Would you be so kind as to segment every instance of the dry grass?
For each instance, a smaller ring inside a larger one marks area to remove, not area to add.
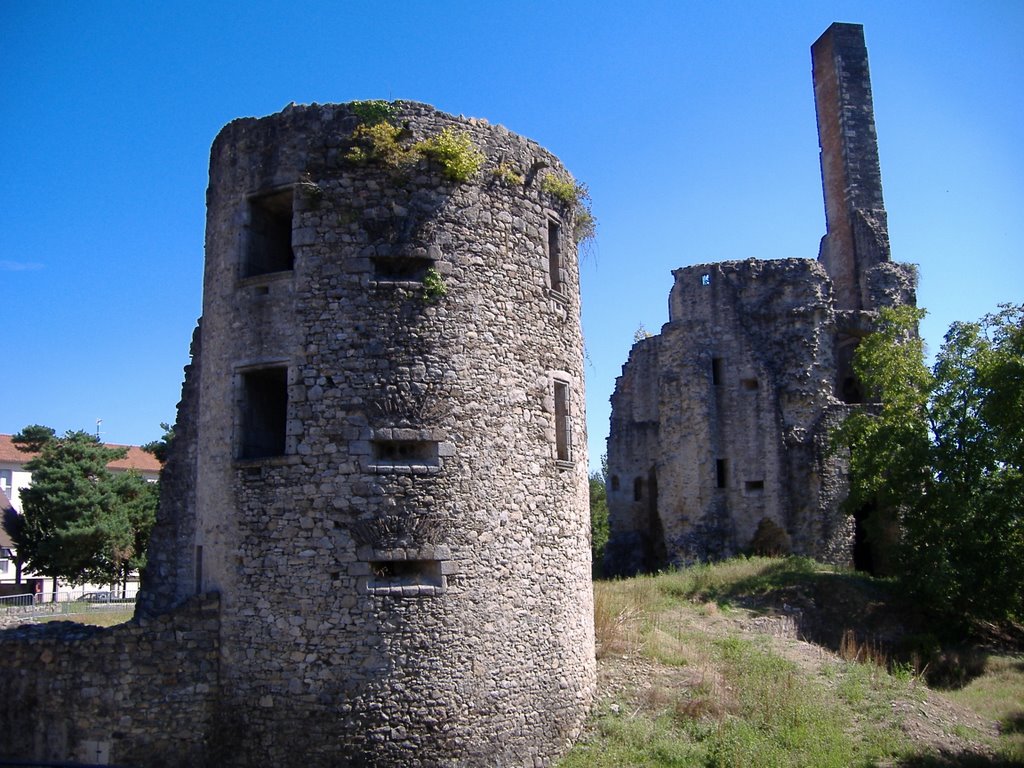
[[[876,642],[872,641],[859,642],[853,629],[845,629],[840,644],[838,655],[845,661],[866,664],[872,664],[887,669],[891,666],[889,657]]]
[[[992,655],[986,659],[984,672],[962,688],[946,693],[951,699],[972,709],[987,719],[999,723],[1001,737],[998,749],[1000,756],[1014,764],[1024,765],[1024,655]]]
[[[834,656],[823,648],[806,664],[806,644],[750,633],[762,599],[810,592],[806,583],[837,584],[866,600],[879,601],[883,587],[863,575],[833,571],[800,559],[749,558],[626,580],[595,582],[595,624],[602,679],[609,685],[584,737],[561,764],[562,768],[613,766],[806,766],[810,768],[881,765],[961,765],[946,762],[946,747],[975,750],[984,730],[958,724],[954,711],[951,729],[961,728],[967,736],[935,743],[906,727],[926,706],[935,711],[922,669],[901,662],[864,628],[846,629]],[[953,697],[1002,725],[1004,734],[995,747],[1000,763],[972,750],[963,765],[1024,765],[1024,657],[999,661],[991,656],[985,684],[980,678]],[[976,702],[992,702],[988,710]]]

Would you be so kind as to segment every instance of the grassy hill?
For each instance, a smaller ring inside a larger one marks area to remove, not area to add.
[[[969,634],[929,623],[929,618],[901,600],[894,583],[797,559],[737,559],[648,577],[595,582],[595,623],[598,644],[599,690],[595,710],[581,739],[559,767],[630,766],[836,766],[1024,766],[1024,658],[1019,633],[978,626]]]

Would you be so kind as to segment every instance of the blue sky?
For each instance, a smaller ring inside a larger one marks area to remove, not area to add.
[[[287,104],[377,98],[419,100],[449,112],[486,118],[536,140],[557,155],[591,190],[600,232],[582,269],[591,464],[604,452],[611,392],[639,325],[655,333],[666,320],[672,269],[695,263],[742,258],[815,257],[824,225],[808,48],[833,20],[865,24],[893,258],[921,265],[919,303],[931,312],[922,330],[933,351],[951,321],[976,319],[1005,301],[1024,301],[1024,269],[1018,242],[1024,206],[1024,2],[577,2],[422,2],[22,3],[0,1],[0,93],[4,94],[0,130],[0,283],[4,300],[0,433],[12,433],[30,423],[93,431],[98,418],[105,441],[137,444],[159,437],[161,421],[173,421],[192,328],[200,312],[205,192],[209,146],[219,129],[234,117],[275,113]]]

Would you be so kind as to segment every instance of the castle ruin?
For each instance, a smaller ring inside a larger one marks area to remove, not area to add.
[[[544,766],[569,747],[586,716],[595,685],[580,300],[573,200],[550,191],[575,187],[559,160],[534,143],[483,121],[452,117],[420,103],[359,102],[347,105],[292,106],[268,118],[235,120],[222,130],[211,150],[203,311],[193,346],[135,622],[108,629],[53,625],[12,630],[1,638],[0,756],[166,766]]]
[[[827,230],[816,259],[745,260],[691,266],[674,271],[667,322],[658,334],[636,342],[614,389],[608,451],[608,502],[611,533],[605,556],[605,573],[622,575],[753,551],[802,554],[830,562],[871,566],[857,516],[841,509],[847,491],[845,459],[830,450],[829,432],[864,398],[851,368],[853,351],[882,307],[915,303],[915,268],[891,261],[882,191],[866,49],[861,25],[833,23],[811,48]]]

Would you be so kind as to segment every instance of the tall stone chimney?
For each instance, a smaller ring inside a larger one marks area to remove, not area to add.
[[[862,24],[833,23],[812,46],[813,75],[827,230],[820,247],[819,259],[833,280],[836,306],[840,310],[874,309],[867,283],[868,271],[881,263],[890,261],[890,249],[882,191],[867,53]]]

